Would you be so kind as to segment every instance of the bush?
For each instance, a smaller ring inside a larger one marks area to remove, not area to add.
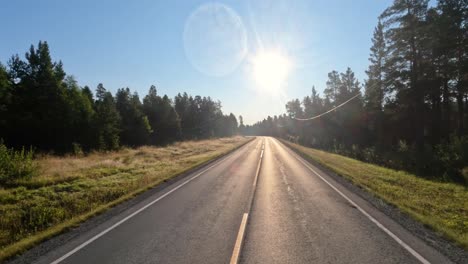
[[[363,160],[370,163],[378,163],[379,161],[379,159],[376,153],[376,151],[375,147],[366,147],[362,152]]]
[[[465,181],[463,174],[463,170],[468,163],[468,137],[460,137],[452,136],[450,141],[440,144],[436,146],[436,153],[434,163],[439,166],[445,169],[445,176],[455,178],[460,181]]]
[[[399,140],[397,144],[393,147],[388,149],[380,148],[373,146],[362,146],[355,144],[348,146],[339,143],[336,139],[327,146],[320,148],[320,146],[314,146],[326,151],[363,161],[398,170],[404,170],[425,178],[434,180],[461,183],[468,185],[468,136],[458,137],[454,135],[447,140],[435,146],[426,144],[423,149],[418,149],[415,144],[409,144],[404,140]],[[287,139],[297,144],[297,138],[291,136]]]
[[[462,173],[462,175],[464,179],[465,183],[467,183],[468,185],[468,167],[464,167],[466,168],[463,168]]]
[[[0,183],[7,183],[16,180],[16,179],[29,178],[33,176],[37,170],[37,166],[33,159],[33,152],[32,147],[29,151],[25,151],[24,147],[19,151],[12,149],[8,149],[4,144],[0,142]]]
[[[72,147],[73,155],[77,156],[78,157],[82,157],[84,154],[83,150],[80,144],[74,142],[73,144],[72,142]]]

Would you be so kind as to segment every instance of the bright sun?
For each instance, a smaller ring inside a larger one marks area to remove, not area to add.
[[[252,60],[253,72],[253,77],[257,84],[259,89],[271,92],[278,92],[285,82],[291,69],[291,63],[288,57],[284,55],[278,51],[273,50],[269,51],[262,51],[255,55]]]

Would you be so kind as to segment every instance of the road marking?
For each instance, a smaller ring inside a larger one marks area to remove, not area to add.
[[[339,194],[350,203],[354,206],[364,215],[375,224],[388,235],[392,238],[400,245],[422,263],[427,264],[431,263],[427,260],[416,251],[407,244],[396,235],[388,229],[382,224],[363,209],[333,185],[318,173],[312,168],[295,153],[291,150],[290,150],[293,155],[298,160],[323,181]]]
[[[126,217],[91,238],[78,246],[61,257],[50,263],[53,264],[57,264],[61,262],[91,243],[117,227],[128,220],[154,204],[167,196],[185,185],[198,177],[207,171],[216,166],[231,156],[232,155],[228,155],[215,163],[179,185],[162,195],[157,198]]]
[[[230,264],[237,264],[238,262],[239,257],[243,239],[245,231],[248,218],[248,213],[244,213],[240,227],[236,241],[232,256],[230,262]]]
[[[254,181],[253,184],[254,189],[258,181],[258,175],[259,175],[262,162],[264,150],[262,150],[261,153],[257,168],[255,175]]]
[[[244,236],[248,218],[248,212],[249,212],[253,202],[253,198],[255,193],[255,188],[257,184],[262,162],[264,150],[264,143],[263,141],[262,148],[262,149],[257,167],[253,184],[253,188],[249,201],[249,206],[247,207],[247,211],[243,216],[241,223],[236,241],[231,258],[230,263],[231,264],[237,264],[238,262],[242,246]]]

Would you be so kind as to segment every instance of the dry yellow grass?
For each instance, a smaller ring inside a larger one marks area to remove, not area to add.
[[[230,151],[248,141],[246,137],[233,137],[220,139],[180,142],[164,147],[142,147],[134,149],[124,149],[119,151],[104,153],[92,153],[83,157],[70,157],[43,156],[37,159],[40,171],[39,175],[31,179],[19,181],[15,186],[0,188],[0,256],[0,261],[22,251],[40,241],[54,235],[79,222],[97,213],[161,182]]]

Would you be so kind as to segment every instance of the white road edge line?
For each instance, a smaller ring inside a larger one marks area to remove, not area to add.
[[[242,243],[244,236],[245,231],[248,218],[248,213],[244,213],[241,223],[236,241],[233,252],[230,262],[230,264],[237,264],[239,259],[240,251],[242,244]]]
[[[387,228],[363,209],[344,194],[328,181],[320,175],[313,169],[295,153],[291,151],[295,157],[317,176],[334,190],[355,207],[370,220],[375,224],[382,230],[392,238],[400,245],[422,263],[427,264],[432,264],[422,256]]]
[[[162,199],[198,177],[207,171],[216,166],[229,157],[231,155],[228,155],[202,171],[186,181],[160,196],[156,199],[147,204],[131,214],[124,218],[108,228],[102,231],[88,240],[73,249],[61,257],[50,263],[52,264],[57,264],[61,262],[91,243],[117,227],[128,220],[141,212]]]

